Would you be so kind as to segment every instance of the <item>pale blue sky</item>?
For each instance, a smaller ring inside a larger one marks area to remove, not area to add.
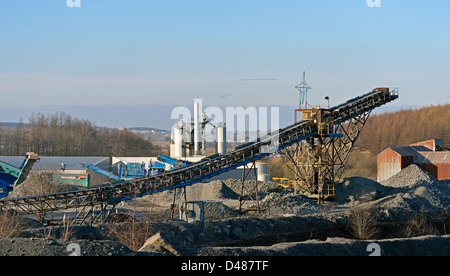
[[[401,97],[394,105],[419,106],[450,102],[450,0],[381,0],[382,8],[369,8],[364,0],[173,0],[81,0],[81,8],[68,8],[65,0],[0,0],[0,96],[3,107],[19,107],[38,112],[44,106],[147,105],[151,104],[192,106],[194,98],[202,98],[204,106],[296,106],[298,94],[294,87],[299,83],[302,71],[307,71],[308,84],[314,88],[309,94],[309,102],[325,105],[324,96],[330,96],[332,104],[338,104],[380,86],[399,87]],[[90,118],[100,125],[109,123],[98,118]],[[123,121],[118,126],[127,125],[130,121]]]

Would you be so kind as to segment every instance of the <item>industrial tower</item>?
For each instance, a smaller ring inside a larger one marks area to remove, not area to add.
[[[302,83],[296,86],[295,88],[299,90],[299,108],[300,110],[303,103],[305,105],[305,109],[307,109],[307,100],[308,90],[312,89],[306,82],[306,74],[304,70],[303,75],[303,79]]]
[[[310,137],[299,143],[286,148],[280,152],[286,161],[286,166],[295,178],[291,183],[295,191],[309,196],[316,199],[320,202],[335,195],[335,183],[341,176],[346,162],[355,142],[367,120],[372,110],[365,111],[345,121],[336,120],[336,109],[322,108],[318,105],[314,108],[308,102],[308,92],[311,88],[306,82],[305,72],[303,72],[303,81],[295,88],[300,91],[299,108],[295,110],[295,123],[302,121],[309,121],[315,125],[317,129],[317,134]],[[297,113],[301,114],[299,121]],[[329,101],[329,97],[324,98]],[[386,88],[376,88],[379,89],[388,89]]]

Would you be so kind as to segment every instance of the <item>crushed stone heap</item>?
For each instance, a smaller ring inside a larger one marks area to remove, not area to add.
[[[412,164],[387,180],[381,182],[382,186],[395,187],[412,187],[424,185],[432,185],[439,182],[435,177],[429,174],[421,168],[415,164]]]
[[[375,201],[366,203],[370,207],[380,208],[380,209],[410,212],[416,213],[421,212],[436,213],[448,210],[450,205],[450,183],[447,181],[440,181],[435,178],[419,167],[413,164],[389,179],[380,183],[390,191],[388,195]]]
[[[261,216],[266,217],[284,215],[293,215],[300,216],[317,214],[319,212],[319,208],[316,202],[304,195],[297,195],[290,193],[269,193],[261,202]]]

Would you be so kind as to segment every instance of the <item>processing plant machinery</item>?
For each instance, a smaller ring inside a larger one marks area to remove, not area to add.
[[[35,162],[39,159],[38,155],[32,152],[26,153],[25,159],[22,164],[19,168],[1,161],[0,162],[0,198],[7,197],[14,187],[21,184],[28,176]]]
[[[303,120],[278,131],[275,135],[242,145],[224,154],[211,156],[196,163],[157,175],[117,183],[89,189],[13,199],[6,199],[0,200],[0,210],[14,209],[30,214],[44,214],[73,208],[77,210],[73,223],[79,224],[88,223],[95,224],[106,220],[120,202],[165,191],[183,188],[206,180],[218,175],[243,166],[250,172],[256,170],[255,162],[274,153],[299,144],[303,141],[316,137],[324,136],[324,130],[317,124],[317,120]],[[365,121],[373,109],[395,100],[399,97],[397,89],[377,88],[368,93],[350,100],[340,105],[329,108],[330,112],[322,112],[321,122],[331,122],[334,134],[342,134],[343,138],[333,137],[337,141],[331,145],[343,154],[335,154],[331,151],[327,151],[331,154],[327,159],[328,168],[321,165],[322,171],[333,170],[337,172],[341,170],[347,156],[364,124],[360,124],[354,121]],[[255,194],[257,198],[257,183],[255,179],[255,186],[245,190],[243,184],[240,201],[244,202]],[[331,181],[325,174],[316,178]],[[324,146],[329,144],[324,142]]]

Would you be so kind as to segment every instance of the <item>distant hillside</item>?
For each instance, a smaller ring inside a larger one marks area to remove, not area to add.
[[[62,112],[51,115],[45,115],[38,113],[33,114],[29,119],[27,124],[20,122],[16,124],[12,123],[4,123],[0,124],[0,155],[7,156],[21,156],[27,152],[31,151],[43,156],[154,156],[158,154],[160,149],[151,140],[138,135],[132,131],[97,127],[90,121],[76,118]]]
[[[442,139],[444,143],[444,148],[450,149],[450,104],[444,104],[435,106],[425,107],[418,109],[401,110],[394,113],[389,113],[373,115],[369,118],[357,142],[357,146],[362,147],[370,151],[371,154],[376,155],[388,147],[401,146],[406,146],[412,143],[433,139]]]
[[[0,126],[5,127],[17,127],[19,124],[20,123],[10,122],[0,122]],[[26,126],[26,124],[22,124],[25,126]]]
[[[138,134],[153,141],[170,141],[171,133],[170,131],[163,130],[159,129],[143,127],[135,127],[131,128],[126,129],[136,134]]]

